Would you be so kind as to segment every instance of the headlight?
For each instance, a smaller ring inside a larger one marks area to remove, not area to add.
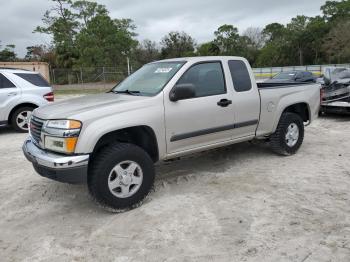
[[[46,127],[49,128],[67,129],[76,129],[81,128],[81,122],[76,120],[49,120],[47,123]]]
[[[44,136],[44,148],[57,152],[70,154],[74,153],[78,138],[82,125],[80,121],[74,120],[50,120],[45,123],[43,130]]]

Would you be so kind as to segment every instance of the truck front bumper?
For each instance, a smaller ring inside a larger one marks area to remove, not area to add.
[[[62,182],[76,184],[81,183],[85,183],[87,179],[88,166],[89,158],[89,154],[83,155],[66,156],[66,155],[57,154],[45,151],[36,146],[32,141],[31,138],[25,139],[22,149],[24,154],[29,161],[32,162],[34,168],[41,176]]]

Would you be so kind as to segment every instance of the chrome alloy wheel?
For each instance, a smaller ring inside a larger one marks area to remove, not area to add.
[[[110,173],[108,177],[108,186],[111,193],[115,196],[119,198],[126,198],[131,196],[135,194],[139,189],[142,183],[143,179],[143,173],[141,168],[136,162],[127,160],[120,163],[115,166]]]
[[[32,111],[22,111],[17,115],[16,122],[17,126],[23,130],[28,130],[29,128],[29,123],[30,117],[32,113]]]
[[[299,137],[299,128],[297,124],[293,123],[292,123],[288,126],[287,131],[285,137],[286,144],[290,147],[291,147],[295,146],[298,141]]]

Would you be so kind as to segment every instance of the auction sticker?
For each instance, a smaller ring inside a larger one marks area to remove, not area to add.
[[[173,69],[169,67],[167,68],[157,68],[154,73],[168,73]]]

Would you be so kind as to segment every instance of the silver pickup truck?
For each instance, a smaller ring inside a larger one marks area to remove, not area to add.
[[[90,193],[101,206],[114,211],[123,211],[140,205],[153,187],[155,174],[154,163],[201,151],[255,139],[269,140],[272,150],[282,155],[290,155],[296,153],[304,139],[304,125],[311,123],[318,114],[320,103],[320,86],[316,84],[306,84],[256,83],[250,66],[246,59],[238,57],[195,57],[164,60],[150,63],[145,65],[107,93],[82,97],[59,102],[36,109],[32,115],[30,123],[30,135],[23,145],[24,154],[40,175],[63,182],[73,183],[86,182]]]

